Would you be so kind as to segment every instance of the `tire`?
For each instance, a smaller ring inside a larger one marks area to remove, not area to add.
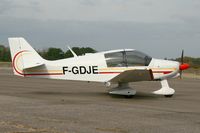
[[[170,98],[174,95],[173,94],[171,95],[165,95],[165,97]]]
[[[133,95],[127,95],[124,97],[128,99],[133,98]]]

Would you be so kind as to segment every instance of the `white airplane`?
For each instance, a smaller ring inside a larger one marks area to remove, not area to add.
[[[175,92],[175,90],[169,87],[167,79],[176,77],[181,76],[182,70],[189,69],[189,64],[183,63],[183,51],[182,54],[182,63],[174,61],[165,60],[157,59],[151,57],[143,53],[133,49],[122,49],[103,52],[93,53],[89,53],[82,56],[77,56],[69,47],[69,49],[75,57],[53,61],[49,61],[42,58],[28,43],[24,38],[8,38],[11,52],[13,70],[15,75],[25,77],[46,78],[50,79],[73,80],[83,81],[100,82],[105,83],[106,86],[110,86],[112,82],[113,83],[117,83],[119,87],[112,88],[108,93],[112,94],[128,96],[132,96],[136,94],[136,90],[135,90],[129,86],[129,82],[148,81],[161,81],[162,88],[158,90],[153,92],[154,94],[163,95],[167,97],[171,97]]]

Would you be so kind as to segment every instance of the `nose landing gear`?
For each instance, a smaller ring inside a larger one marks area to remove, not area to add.
[[[160,95],[164,95],[166,97],[172,97],[175,92],[175,90],[174,89],[169,87],[168,81],[165,79],[161,81],[161,84],[162,88],[158,90],[153,92],[155,94]]]

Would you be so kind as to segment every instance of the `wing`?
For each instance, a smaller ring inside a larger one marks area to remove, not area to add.
[[[150,69],[151,70],[142,69],[144,70],[137,69],[133,70],[128,70],[121,73],[115,77],[110,80],[110,82],[131,82],[146,81],[150,81],[154,79],[153,76],[152,70]]]

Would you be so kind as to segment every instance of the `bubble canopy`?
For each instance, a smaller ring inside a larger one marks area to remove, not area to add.
[[[104,54],[106,59],[106,62],[108,67],[126,67],[143,66],[148,66],[150,63],[152,59],[153,58],[148,55],[139,51],[135,50],[119,50],[121,51],[117,51],[106,53]]]

